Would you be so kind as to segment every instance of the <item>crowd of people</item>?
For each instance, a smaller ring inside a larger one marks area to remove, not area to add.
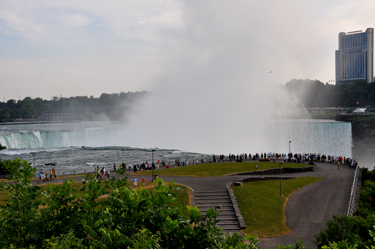
[[[48,173],[43,171],[43,169],[41,169],[38,175],[38,183],[36,184],[45,184],[47,182],[57,180],[57,174],[55,169],[53,168],[51,168],[49,173],[51,174],[48,176]]]
[[[281,153],[267,153],[263,153],[247,154],[248,153],[236,154],[230,154],[227,156],[223,154],[218,156],[214,155],[210,158],[206,158],[189,160],[182,160],[179,158],[175,159],[175,167],[181,166],[185,166],[193,164],[206,164],[229,161],[232,162],[241,162],[245,160],[249,161],[251,160],[268,161],[281,159],[286,163],[294,162],[299,163],[305,163],[315,165],[315,162],[324,162],[337,164],[340,170],[340,165],[344,164],[356,168],[359,164],[353,159],[340,156],[335,156],[316,153],[287,153],[289,154]],[[127,164],[123,162],[120,165],[121,168],[130,173],[133,171],[134,173],[147,170],[158,169],[161,167],[170,168],[169,164],[167,164],[165,160],[158,160],[156,164],[153,161],[150,165],[147,161],[143,163],[131,163]],[[49,181],[57,180],[57,175],[56,171],[53,167],[48,174],[41,169],[39,173],[39,177],[38,184],[44,184]],[[97,170],[97,179],[110,179],[111,170],[103,166],[101,170],[98,165]],[[116,163],[113,166],[113,171],[116,172]]]

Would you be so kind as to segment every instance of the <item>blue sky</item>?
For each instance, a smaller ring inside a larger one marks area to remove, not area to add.
[[[211,70],[214,75],[219,69],[222,77],[231,80],[242,80],[244,85],[250,82],[255,86],[265,80],[278,84],[283,84],[293,78],[304,78],[317,79],[325,82],[334,79],[334,51],[337,47],[337,34],[342,31],[364,30],[375,25],[375,1],[368,0],[350,1],[297,0],[273,1],[269,0],[261,1],[244,0],[234,1],[199,1],[139,0],[135,1],[119,0],[102,1],[98,0],[65,1],[51,0],[46,1],[38,0],[0,0],[0,100],[16,99],[31,96],[49,99],[60,94],[65,97],[87,95],[98,96],[102,93],[118,93],[122,91],[152,90],[156,87],[163,87],[162,82],[171,81],[175,84],[180,84],[179,78],[184,77],[211,84],[197,84],[208,89],[216,85],[208,75],[201,76],[200,70]],[[247,68],[248,77],[237,77],[233,76],[242,66]],[[170,75],[170,67],[180,67]],[[272,75],[265,74],[272,70]],[[183,81],[189,86],[189,82]]]

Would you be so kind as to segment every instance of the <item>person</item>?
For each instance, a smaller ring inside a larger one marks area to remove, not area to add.
[[[113,167],[115,172],[116,172],[116,164],[114,163]]]
[[[55,169],[53,167],[52,169],[54,177],[54,180],[57,180],[57,174]]]
[[[137,188],[137,178],[135,177],[134,176],[133,181],[134,188]]]
[[[145,187],[145,178],[143,176],[142,181],[143,187]]]
[[[257,171],[258,167],[257,164],[255,164],[255,168]]]
[[[41,175],[42,173],[42,184],[45,184],[45,174],[43,170],[42,171]]]
[[[100,172],[100,168],[98,166],[97,168],[97,179],[101,178]]]
[[[50,173],[50,179],[52,182],[53,178],[53,172],[51,168]]]
[[[132,164],[130,162],[128,165],[129,174],[130,173],[132,168]]]
[[[106,171],[108,179],[110,178],[110,170],[108,168],[107,171]]]
[[[45,182],[49,182],[48,175],[47,171],[46,173],[45,171]]]
[[[338,166],[338,170],[340,170],[340,161],[337,162]]]
[[[36,184],[42,184],[42,175],[41,170],[38,175],[39,177],[38,183]]]

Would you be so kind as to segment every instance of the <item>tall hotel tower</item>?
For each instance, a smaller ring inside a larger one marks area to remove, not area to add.
[[[374,50],[373,52],[374,41],[373,28],[368,28],[365,33],[361,31],[347,32],[349,33],[342,32],[338,34],[339,42],[339,49],[335,51],[336,67],[336,85],[341,85],[346,84],[353,83],[359,80],[363,80],[369,83],[374,81],[373,62],[373,58]]]

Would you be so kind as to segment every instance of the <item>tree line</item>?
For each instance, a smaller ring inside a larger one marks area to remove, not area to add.
[[[293,79],[285,84],[285,90],[290,94],[295,95],[300,102],[300,104],[307,108],[313,108],[317,107],[321,108],[328,107],[366,107],[371,105],[375,105],[375,82],[369,83],[363,81],[359,81],[353,84],[339,85],[329,85],[317,80],[301,79]]]
[[[89,107],[107,107],[112,110],[111,108],[127,108],[136,103],[136,101],[140,99],[148,93],[145,90],[140,92],[125,92],[110,94],[105,93],[101,94],[99,98],[83,96],[79,96],[67,98],[57,98],[53,100],[47,100],[40,98],[33,98],[27,97],[22,100],[17,100],[11,99],[6,102],[0,102],[0,122],[6,122],[13,121],[17,119],[37,119],[43,111],[53,108],[66,108]]]

